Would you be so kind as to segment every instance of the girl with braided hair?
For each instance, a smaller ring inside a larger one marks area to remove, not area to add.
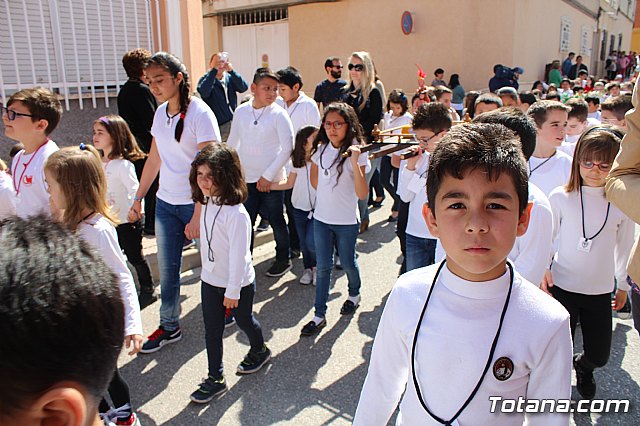
[[[191,193],[189,179],[191,164],[198,152],[207,145],[221,140],[217,121],[211,109],[201,100],[190,96],[191,89],[189,75],[186,68],[176,56],[165,52],[158,52],[147,63],[145,71],[151,91],[160,104],[155,114],[151,131],[153,138],[150,152],[142,174],[140,184],[128,216],[129,221],[134,222],[141,218],[141,202],[156,176],[160,174],[156,208],[156,233],[161,292],[160,325],[143,346],[141,353],[157,352],[163,345],[181,340],[179,321],[180,278],[183,242],[199,237],[200,204],[195,205]]]

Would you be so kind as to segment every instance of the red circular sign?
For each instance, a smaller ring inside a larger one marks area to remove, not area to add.
[[[413,26],[413,20],[412,15],[409,11],[405,11],[402,15],[401,22],[401,26],[402,32],[406,35],[410,34],[412,32]]]

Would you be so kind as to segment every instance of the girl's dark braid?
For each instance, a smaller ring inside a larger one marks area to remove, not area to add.
[[[190,83],[188,74],[185,66],[181,64],[180,69],[183,75],[183,80],[180,84],[179,91],[180,89],[180,111],[179,120],[176,126],[174,137],[179,143],[184,129],[184,122],[186,114],[190,101]]]

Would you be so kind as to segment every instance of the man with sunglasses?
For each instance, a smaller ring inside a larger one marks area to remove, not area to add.
[[[327,74],[327,78],[317,85],[314,94],[314,100],[318,103],[318,107],[321,112],[323,108],[332,102],[341,100],[341,90],[346,85],[346,81],[341,79],[343,66],[339,57],[328,57],[325,62],[324,67]]]

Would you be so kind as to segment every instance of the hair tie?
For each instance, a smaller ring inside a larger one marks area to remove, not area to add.
[[[82,150],[86,150],[87,148],[85,144],[84,143],[80,143],[79,145],[79,149]]]
[[[186,113],[184,112],[180,112],[180,119],[184,120],[186,115]]]
[[[110,123],[108,119],[104,116],[103,116],[99,118],[100,121],[107,125],[111,124]]]

